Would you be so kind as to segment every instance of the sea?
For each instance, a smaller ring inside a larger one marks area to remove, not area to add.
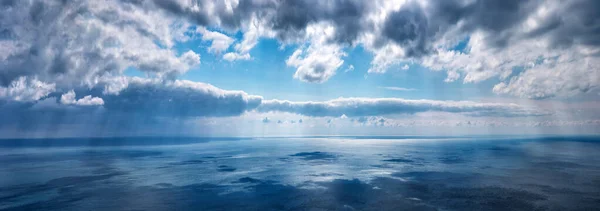
[[[196,137],[130,137],[31,139],[0,139],[0,210],[503,210],[600,210],[600,137],[588,136],[548,137],[494,136],[451,137],[403,136],[316,137],[270,137],[248,138]]]

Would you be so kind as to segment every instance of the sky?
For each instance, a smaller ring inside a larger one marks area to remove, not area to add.
[[[265,136],[360,135],[478,135],[503,134],[520,135],[597,134],[600,130],[600,2],[595,0],[507,0],[503,1],[481,0],[371,0],[288,0],[102,0],[1,0],[0,8],[0,138],[140,136]]]

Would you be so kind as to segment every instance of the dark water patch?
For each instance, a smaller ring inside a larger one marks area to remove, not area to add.
[[[85,159],[98,159],[98,160],[114,158],[129,159],[148,157],[153,157],[162,156],[164,152],[160,151],[137,150],[89,150],[87,151],[83,151],[81,157]]]
[[[170,183],[159,183],[154,185],[157,187],[164,188],[169,188],[174,187],[174,185]]]
[[[446,155],[438,158],[439,162],[440,162],[444,164],[456,164],[465,163],[468,161],[460,156],[456,155]]]
[[[381,160],[385,162],[400,163],[413,163],[414,161],[409,159],[399,158],[391,158],[393,159],[389,159]]]
[[[532,184],[520,184],[519,186],[529,189],[536,190],[538,190],[544,193],[553,195],[556,194],[561,194],[576,195],[583,194],[583,192],[574,190],[575,189],[567,188],[560,188],[554,187],[550,185]]]
[[[325,152],[322,152],[316,151],[314,152],[302,152],[290,155],[291,156],[296,157],[300,157],[304,160],[327,160],[336,159],[337,157],[336,155]]]
[[[452,183],[452,179],[448,178],[449,181],[445,181],[438,183],[433,183],[423,180],[405,182],[389,178],[379,178],[373,181],[373,185],[380,187],[384,190],[394,194],[399,194],[411,199],[414,199],[433,206],[437,209],[448,210],[534,210],[543,209],[536,204],[540,201],[546,200],[546,196],[526,191],[517,189],[497,187],[492,186],[488,187],[456,187],[444,185]],[[440,179],[439,175],[434,177]]]
[[[234,156],[204,156],[200,158],[207,159],[217,159],[226,158],[230,158]]]
[[[70,189],[75,189],[85,187],[90,184],[94,182],[105,180],[112,178],[116,176],[123,175],[123,173],[117,172],[113,172],[113,173],[101,175],[81,176],[72,176],[64,177],[53,179],[43,184],[30,184],[4,187],[0,189],[0,193],[2,193],[3,197],[0,197],[0,201],[11,201],[18,200],[19,198],[52,190],[68,191]]]
[[[202,164],[206,162],[202,160],[184,160],[186,161],[174,162],[169,163],[169,165],[176,166],[178,166],[193,165]]]
[[[392,174],[393,177],[409,178],[414,181],[427,182],[433,182],[453,184],[460,182],[468,182],[483,176],[479,174],[465,174],[448,172],[426,171],[419,171],[417,172],[393,173]]]
[[[237,170],[238,169],[230,166],[225,165],[221,165],[219,166],[218,167],[217,171],[222,172],[232,172]]]
[[[148,157],[157,158],[164,155],[162,151],[140,150],[133,150],[119,149],[117,150],[94,150],[74,151],[62,153],[45,153],[19,154],[4,155],[0,157],[0,164],[40,163],[53,162],[58,162],[71,160],[75,160],[90,163],[102,163],[108,160],[119,159],[135,159]]]
[[[511,148],[507,147],[497,146],[493,146],[495,147],[491,147],[487,148],[487,150],[494,151],[508,151],[512,150]]]
[[[101,180],[105,180],[116,176],[123,175],[123,173],[120,173],[116,172],[114,173],[101,175],[85,176],[77,176],[63,177],[51,180],[46,183],[46,186],[55,187],[70,186],[74,186]]]
[[[249,177],[244,177],[239,179],[237,179],[239,180],[233,183],[261,183],[262,181],[258,179],[256,179]]]
[[[371,167],[380,168],[391,168],[394,166],[386,164],[382,165],[376,164],[374,165],[370,165]]]
[[[583,168],[590,168],[590,167],[576,163],[572,162],[564,161],[545,161],[541,162],[535,162],[531,164],[538,168],[557,169],[564,169]]]

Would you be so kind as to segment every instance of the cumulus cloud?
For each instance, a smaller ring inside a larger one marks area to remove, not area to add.
[[[493,78],[503,80],[494,89],[495,93],[536,99],[560,96],[571,96],[597,90],[597,79],[585,78],[580,82],[581,75],[597,76],[600,71],[595,64],[600,51],[597,32],[591,31],[593,21],[599,16],[594,12],[599,7],[596,1],[582,0],[565,2],[555,1],[465,1],[433,1],[401,4],[377,9],[382,15],[370,17],[376,27],[363,38],[364,46],[375,54],[369,73],[383,73],[395,65],[406,61],[415,62],[431,69],[447,71],[448,75],[446,82],[461,80],[465,83],[476,83]],[[452,49],[460,42],[466,42],[465,49]],[[560,61],[554,64],[539,62],[552,59]],[[525,69],[519,74],[515,73],[514,69]]]
[[[29,102],[30,101],[36,101],[46,96],[55,90],[56,85],[53,83],[51,84],[45,83],[36,79],[31,79],[27,77],[23,76],[13,81],[6,87],[0,87],[0,99],[5,99],[9,100]]]
[[[203,27],[199,27],[196,31],[202,34],[202,40],[207,41],[211,41],[211,45],[209,48],[209,52],[213,52],[214,53],[219,54],[222,52],[226,51],[235,40],[232,38],[226,35],[219,32],[214,31],[210,31]]]
[[[538,64],[534,64],[518,75],[510,78],[510,80],[502,82],[494,86],[493,91],[502,94],[508,94],[520,97],[534,99],[540,99],[554,97],[568,97],[583,93],[587,93],[593,91],[597,91],[600,85],[600,60],[583,55],[573,57],[569,55],[561,55],[556,58],[550,59],[545,59]]]
[[[342,50],[341,46],[337,44],[333,44],[328,41],[336,35],[334,29],[331,25],[323,24],[318,25],[312,25],[307,28],[307,36],[311,41],[309,46],[298,49],[286,60],[286,64],[297,68],[297,69],[293,77],[304,82],[321,83],[326,81],[335,74],[337,69],[343,65],[342,57],[346,55]]]
[[[335,74],[336,70],[343,64],[343,60],[340,58],[343,54],[338,47],[331,46],[325,47],[310,47],[307,49],[300,49],[295,51],[286,62],[286,64],[297,68],[294,78],[307,82],[322,83],[326,81]]]
[[[334,100],[319,102],[296,102],[284,100],[264,100],[257,110],[263,112],[285,112],[317,117],[334,117],[345,116],[349,117],[364,116],[393,115],[391,114],[412,114],[420,112],[434,111],[438,111],[454,113],[463,113],[467,115],[478,116],[533,116],[544,115],[545,113],[527,108],[514,104],[488,103],[480,103],[468,101],[446,101],[424,100],[411,100],[396,98],[339,98]]]
[[[76,99],[76,94],[74,90],[70,90],[70,91],[61,95],[60,102],[63,104],[68,105],[89,106],[103,105],[104,103],[103,99],[97,97],[93,97],[90,95],[88,95],[80,99]]]
[[[237,91],[223,90],[208,84],[184,80],[165,81],[153,79],[133,78],[126,82],[122,89],[115,93],[102,96],[104,100],[104,107],[109,110],[137,113],[145,113],[157,116],[189,117],[200,116],[236,116],[255,108],[261,103],[262,97],[248,94],[242,91]]]
[[[127,67],[134,67],[142,71],[161,77],[174,77],[183,73],[199,63],[199,56],[193,52],[187,52],[180,55],[172,48],[175,42],[182,37],[181,33],[190,24],[177,24],[177,20],[151,9],[152,5],[135,1],[106,1],[101,3],[94,1],[6,1],[0,8],[2,15],[0,22],[4,36],[0,41],[6,48],[2,48],[0,67],[0,86],[6,86],[19,77],[34,77],[45,83],[54,83],[65,88],[73,88],[81,84],[93,86],[98,76],[121,74]]]

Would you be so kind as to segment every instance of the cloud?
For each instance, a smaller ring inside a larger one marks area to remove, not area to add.
[[[401,46],[404,50],[403,57],[419,57],[423,55],[428,54],[432,51],[431,47],[429,43],[431,41],[429,37],[428,24],[425,14],[419,5],[414,4],[410,4],[400,8],[400,10],[391,12],[387,17],[383,25],[382,36]]]
[[[31,79],[27,77],[23,76],[13,81],[6,87],[0,87],[0,99],[5,99],[24,102],[36,101],[46,96],[55,90],[56,85],[53,83],[51,84],[45,83],[36,79]]]
[[[242,91],[235,91],[223,90],[208,84],[183,80],[166,81],[153,79],[133,78],[127,81],[127,85],[115,94],[109,94],[102,96],[105,102],[104,107],[109,111],[116,111],[136,113],[151,114],[155,116],[187,117],[208,116],[236,116],[255,108],[261,103],[263,97],[248,94]]]
[[[262,121],[264,123],[268,123],[272,121],[267,117],[263,118]]]
[[[393,66],[405,62],[415,62],[431,69],[447,71],[447,82],[461,80],[465,83],[476,83],[494,78],[502,80],[493,90],[498,94],[508,94],[521,97],[538,99],[559,96],[572,96],[597,90],[598,80],[586,78],[582,82],[578,81],[581,75],[597,75],[600,70],[594,66],[600,51],[600,42],[588,23],[598,15],[592,12],[598,5],[597,1],[581,0],[567,2],[551,1],[503,1],[497,2],[480,0],[472,1],[457,1],[433,1],[404,4],[398,7],[382,7],[378,9],[384,18],[371,18],[375,28],[364,37],[365,48],[375,54],[369,73],[384,73]],[[557,59],[559,65],[536,64],[541,60]],[[461,42],[467,42],[464,50],[452,49]],[[522,74],[516,74],[514,69],[524,69]],[[573,70],[565,71],[567,66]],[[548,72],[560,72],[555,75]]]
[[[246,53],[245,54],[241,54],[233,52],[230,52],[223,55],[223,59],[227,60],[228,61],[245,60],[250,60],[251,58],[250,54]]]
[[[339,98],[334,100],[319,102],[297,102],[282,100],[264,100],[257,110],[261,112],[286,112],[315,117],[338,117],[344,115],[349,117],[366,116],[373,116],[399,114],[411,114],[430,111],[439,111],[453,113],[463,113],[467,115],[478,116],[535,116],[544,115],[545,113],[527,108],[514,104],[486,103],[480,103],[468,101],[446,101],[424,100],[411,100],[396,98]]]
[[[73,89],[70,91],[61,95],[60,101],[62,104],[69,105],[88,106],[92,106],[103,105],[104,103],[103,99],[97,97],[93,97],[90,95],[85,96],[85,97],[80,99],[76,99],[76,95]]]
[[[94,1],[10,1],[0,8],[0,12],[4,15],[0,22],[4,36],[0,41],[2,48],[0,55],[0,86],[6,86],[20,77],[30,77],[45,83],[54,83],[61,88],[71,89],[82,84],[89,86],[93,86],[97,78],[108,75],[120,75],[127,67],[134,67],[141,71],[161,77],[172,78],[184,73],[199,63],[199,56],[192,51],[180,55],[172,48],[175,42],[182,37],[181,33],[189,24],[176,24],[176,20],[152,9],[153,5],[132,1],[107,1],[100,4]]]
[[[377,88],[390,90],[397,91],[416,91],[417,89],[410,88],[396,87],[389,86],[385,87],[379,87]]]
[[[330,46],[328,47],[319,47],[321,48],[310,47],[307,49],[300,49],[295,51],[286,62],[287,66],[292,66],[297,68],[294,78],[305,82],[322,83],[326,81],[335,74],[336,70],[344,63],[340,58],[343,54],[337,47]]]
[[[219,54],[222,52],[226,51],[235,40],[232,38],[224,34],[214,31],[210,31],[205,28],[201,27],[196,30],[196,31],[202,34],[202,40],[207,41],[211,41],[211,45],[209,48],[209,52],[213,52],[214,53]]]
[[[350,72],[355,70],[353,69],[355,69],[353,65],[349,65],[348,68],[343,72]]]
[[[584,56],[578,57],[570,57],[567,55],[562,55],[555,59],[548,59],[539,64],[537,64],[518,75],[513,77],[508,81],[500,83],[494,86],[493,91],[500,94],[508,94],[520,97],[534,99],[541,99],[553,97],[569,97],[588,92],[597,91],[600,86],[600,60]]]
[[[545,98],[559,96],[572,96],[597,90],[598,80],[585,80],[581,86],[577,79],[584,74],[598,75],[596,62],[600,53],[600,41],[596,27],[598,2],[593,0],[554,1],[510,0],[497,2],[484,0],[412,1],[398,1],[378,0],[372,1],[342,0],[326,1],[304,0],[296,1],[276,0],[212,1],[208,0],[188,1],[169,0],[129,1],[108,0],[102,4],[92,1],[7,1],[0,9],[5,18],[0,20],[0,87],[6,87],[21,77],[33,78],[47,84],[56,84],[58,89],[70,90],[82,85],[92,88],[101,77],[122,75],[125,69],[132,67],[153,76],[173,80],[200,64],[200,56],[193,51],[179,52],[174,44],[192,39],[185,33],[197,25],[203,39],[211,42],[208,51],[222,55],[225,61],[252,60],[250,52],[262,38],[275,38],[284,46],[298,46],[285,63],[297,69],[293,77],[304,82],[324,83],[332,77],[344,62],[345,50],[360,46],[374,55],[368,73],[384,73],[393,67],[408,62],[448,73],[447,82],[477,83],[492,79],[501,79],[493,92],[529,98]],[[542,69],[565,73],[565,67],[577,67],[573,78],[561,82],[564,74],[546,74]],[[562,61],[555,66],[528,68],[540,60],[557,59]],[[241,33],[242,38],[239,42],[221,32],[228,34]],[[454,49],[461,42],[466,43],[463,50]],[[523,72],[515,73],[515,69],[524,68]]]
[[[312,41],[308,47],[301,47],[295,51],[286,61],[287,66],[297,67],[294,77],[295,78],[301,81],[315,83],[322,83],[328,80],[335,74],[337,69],[343,65],[342,57],[346,55],[342,50],[341,45],[329,43],[329,40],[335,36],[335,34],[331,25],[323,24],[319,25],[310,25],[306,36]]]

